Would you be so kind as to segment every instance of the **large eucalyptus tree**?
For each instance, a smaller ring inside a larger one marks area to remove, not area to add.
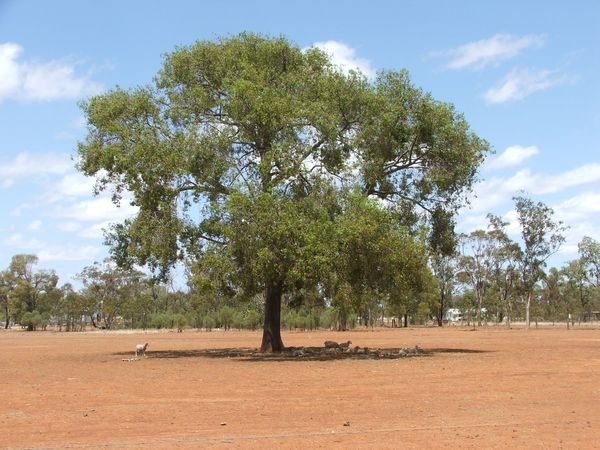
[[[489,146],[472,132],[464,118],[450,105],[439,102],[412,85],[406,72],[381,72],[374,81],[357,72],[344,73],[334,66],[329,57],[318,49],[303,50],[286,40],[245,33],[213,41],[201,41],[166,54],[163,67],[151,85],[128,90],[116,88],[82,105],[90,128],[86,140],[79,145],[80,169],[85,174],[97,177],[97,190],[112,188],[116,202],[126,190],[139,210],[136,217],[114,227],[108,240],[119,264],[142,263],[163,274],[180,259],[196,259],[215,247],[229,256],[245,288],[265,293],[265,316],[262,350],[281,351],[280,318],[281,297],[297,277],[322,273],[327,256],[327,223],[332,217],[319,205],[341,189],[357,188],[364,196],[377,196],[410,212],[452,211],[463,203]]]

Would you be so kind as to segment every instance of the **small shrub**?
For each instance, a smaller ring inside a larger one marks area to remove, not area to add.
[[[217,322],[213,314],[207,314],[203,319],[202,324],[203,322],[203,327],[207,330],[205,331],[210,331],[217,326]]]

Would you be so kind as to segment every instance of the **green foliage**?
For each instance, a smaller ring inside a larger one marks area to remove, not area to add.
[[[173,321],[174,325],[178,330],[182,330],[188,326],[188,321],[187,316],[181,313],[175,313],[173,316]]]
[[[541,278],[542,270],[545,265],[546,260],[558,250],[565,239],[561,233],[567,229],[560,221],[556,222],[553,219],[554,210],[540,202],[535,203],[531,200],[523,197],[514,197],[515,205],[521,230],[521,235],[523,243],[521,261],[521,273],[525,289],[530,289]]]
[[[107,259],[102,263],[96,263],[83,269],[78,276],[83,282],[83,294],[89,302],[94,304],[93,310],[99,316],[103,326],[109,329],[116,325],[115,319],[124,314],[130,315],[140,307],[139,302],[149,299],[143,295],[144,277],[141,272],[128,269],[121,269],[115,266],[113,262]]]
[[[48,313],[57,299],[60,295],[60,291],[57,287],[58,277],[54,271],[41,270],[35,272],[34,267],[39,259],[34,255],[26,255],[20,254],[12,257],[9,268],[4,277],[4,287],[10,291],[7,297],[8,304],[4,306],[10,310],[16,322],[23,322],[24,317],[26,321],[28,330],[32,331],[39,326],[32,312],[36,311],[40,314]]]
[[[180,313],[174,313],[171,311],[164,311],[153,314],[150,319],[150,323],[153,328],[160,329],[175,329],[182,330],[188,326],[188,318],[184,314]]]
[[[577,259],[570,262],[567,266],[563,268],[562,273],[565,278],[565,283],[564,287],[569,298],[573,300],[569,307],[569,312],[587,321],[591,318],[593,309],[593,302],[594,286],[588,283],[586,270],[581,259]]]
[[[519,264],[521,286],[526,300],[526,317],[527,327],[530,323],[530,305],[535,285],[543,276],[543,269],[546,265],[546,261],[552,254],[556,253],[565,240],[562,233],[567,229],[560,221],[556,222],[553,218],[554,210],[540,202],[535,203],[531,200],[523,197],[514,197],[515,205],[521,230],[521,235],[523,243]]]
[[[549,272],[543,280],[543,285],[540,294],[540,313],[542,317],[552,321],[561,320],[566,320],[569,314],[573,314],[577,304],[570,303],[569,298],[566,294],[566,289],[564,277],[564,271],[563,273],[555,268],[551,268]]]
[[[381,303],[386,301],[398,308],[401,304],[405,305],[424,291],[428,276],[426,243],[424,235],[403,225],[397,220],[396,211],[392,208],[383,208],[378,201],[368,199],[354,191],[347,196],[342,206],[342,213],[336,217],[335,235],[330,244],[333,250],[332,269],[325,284],[333,305],[338,310],[340,323],[338,328],[345,329],[348,322],[347,315],[353,313],[362,317],[367,322],[373,322]]]
[[[431,314],[431,310],[429,305],[425,302],[420,302],[417,307],[415,316],[416,322],[422,324],[426,324]]]
[[[74,291],[70,284],[65,284],[60,290],[60,294],[57,298],[51,310],[52,315],[61,332],[64,326],[65,331],[82,331],[85,326],[85,318],[90,318],[95,309],[95,305],[93,299]]]
[[[218,320],[215,314],[211,313],[204,316],[203,321],[203,327],[208,331],[210,331],[217,326]]]
[[[477,323],[481,327],[481,313],[483,306],[484,299],[492,285],[498,262],[497,261],[496,242],[494,232],[480,230],[476,230],[468,235],[461,236],[461,249],[462,253],[458,261],[458,265],[460,272],[459,277],[463,277],[462,282],[469,285],[475,295]]]
[[[456,284],[457,284],[456,269],[457,260],[454,255],[447,255],[439,251],[431,250],[430,260],[433,276],[430,285],[430,290],[436,292],[438,307],[436,308],[437,314],[438,325],[443,323],[445,311],[452,302]]]
[[[242,329],[255,330],[260,327],[261,321],[261,315],[258,311],[252,310],[243,310],[239,311],[235,311],[233,322],[233,327],[238,329]]]
[[[579,244],[578,249],[582,265],[588,282],[594,285],[598,288],[600,288],[600,242],[597,241],[587,236],[585,236]]]
[[[217,322],[219,327],[222,327],[226,331],[230,329],[234,323],[236,312],[232,307],[225,305],[220,308],[216,313]]]
[[[297,309],[289,309],[282,319],[283,325],[291,330],[295,329],[304,330],[315,329],[319,327],[320,319],[320,313],[315,313],[305,309],[295,310]]]
[[[115,260],[122,269],[144,264],[163,280],[174,263],[185,259],[193,270],[192,282],[206,312],[231,299],[241,300],[263,293],[267,305],[263,348],[280,349],[279,319],[283,296],[301,291],[327,291],[340,312],[342,323],[349,313],[368,314],[384,297],[399,298],[404,289],[418,294],[422,281],[418,274],[424,267],[425,241],[415,227],[425,212],[432,224],[431,241],[444,250],[452,246],[453,214],[463,203],[489,147],[471,131],[462,115],[411,84],[407,71],[383,72],[372,82],[356,71],[346,75],[333,66],[327,55],[316,48],[304,51],[284,38],[272,38],[249,33],[211,41],[201,41],[167,54],[153,86],[125,90],[116,88],[81,105],[90,127],[86,140],[79,145],[80,169],[84,174],[97,177],[97,190],[111,189],[116,203],[127,190],[140,210],[136,217],[114,226],[107,239]],[[230,327],[230,320],[216,319]],[[341,294],[349,287],[353,295]]]
[[[150,322],[152,327],[157,329],[168,328],[172,328],[171,315],[165,312],[159,312],[152,315]]]
[[[337,320],[337,316],[336,312],[332,309],[329,308],[322,311],[319,317],[319,322],[321,327],[327,329],[331,329],[335,327]]]
[[[10,323],[11,317],[11,306],[9,300],[9,295],[12,288],[12,283],[10,271],[6,270],[0,272],[0,320],[4,323],[4,327],[8,328]]]
[[[45,312],[41,313],[35,310],[33,311],[28,311],[22,314],[21,319],[21,326],[26,327],[31,330],[36,331],[40,329],[45,330],[49,323],[50,317],[49,313]]]

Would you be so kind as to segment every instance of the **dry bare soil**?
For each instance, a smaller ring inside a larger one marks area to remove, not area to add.
[[[350,340],[357,346],[384,349],[421,346],[424,356],[397,359],[353,357],[262,357],[253,352],[262,337],[259,332],[110,333],[0,332],[0,447],[9,448],[443,448],[600,448],[600,329],[515,329],[447,327],[443,328],[386,329],[343,333],[325,332],[284,332],[285,345],[320,347],[325,340]],[[150,342],[147,357],[134,362],[122,361],[132,357],[136,343]]]

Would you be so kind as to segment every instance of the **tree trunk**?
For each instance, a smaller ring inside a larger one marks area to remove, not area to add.
[[[531,296],[532,298],[531,292],[528,292],[527,294],[526,307],[526,326],[529,330],[530,326],[530,314]]]
[[[443,292],[440,296],[440,304],[437,316],[437,322],[439,327],[443,327],[444,307],[444,299],[445,295]]]
[[[6,299],[5,312],[6,318],[5,325],[5,329],[8,329],[10,324],[9,308],[8,303],[8,299]]]
[[[272,282],[267,285],[265,296],[265,314],[263,330],[263,335],[261,347],[261,352],[280,352],[284,350],[284,346],[281,337],[281,315],[282,285],[280,282]]]
[[[347,329],[347,315],[348,315],[345,307],[342,307],[339,311],[337,325],[337,331],[346,331]],[[362,322],[364,319],[364,324],[366,328],[368,325],[368,320],[364,315],[361,319]]]
[[[505,306],[506,310],[505,309],[506,319],[506,325],[509,330],[511,326],[511,306],[510,297],[506,294],[505,293],[504,302]]]
[[[337,331],[346,331],[347,329],[347,316],[345,313],[341,313],[339,317],[337,329]],[[363,319],[365,323],[365,327],[368,327],[368,321],[365,319]]]
[[[477,292],[477,312],[476,316],[477,320],[477,326],[480,327],[482,326],[481,318],[482,298],[482,294],[479,292]]]

